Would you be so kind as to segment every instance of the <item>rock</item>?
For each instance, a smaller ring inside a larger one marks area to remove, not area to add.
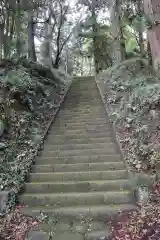
[[[138,188],[137,186],[136,195],[136,199],[138,203],[144,202],[143,203],[148,201],[149,199],[149,191],[148,187],[144,186],[139,186]]]
[[[5,128],[4,124],[0,119],[0,137],[3,135]]]
[[[0,142],[0,150],[4,150],[7,146],[5,143]]]
[[[0,212],[1,214],[5,213],[6,208],[7,210],[7,205],[8,205],[11,198],[12,198],[14,202],[15,200],[15,193],[12,191],[0,191]]]

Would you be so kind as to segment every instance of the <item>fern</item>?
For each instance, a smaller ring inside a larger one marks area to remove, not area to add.
[[[11,70],[13,71],[9,71],[7,75],[4,79],[4,84],[5,86],[9,86],[12,90],[17,89],[22,90],[26,90],[31,88],[32,86],[33,88],[33,83],[30,76],[29,75],[29,74],[22,70]]]

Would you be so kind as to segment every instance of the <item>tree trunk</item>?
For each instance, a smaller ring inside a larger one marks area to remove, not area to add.
[[[59,64],[60,60],[59,52],[57,52],[56,58],[54,64],[53,63],[54,68],[58,69],[59,68]]]
[[[139,41],[140,53],[142,57],[145,55],[144,46],[143,31],[143,24],[142,20],[143,14],[142,0],[138,0],[137,3],[137,10],[139,18],[139,25],[138,23],[139,31],[138,30],[139,39],[138,37]]]
[[[4,41],[4,23],[3,23],[1,24],[0,25],[0,61],[3,57],[3,53]]]
[[[121,52],[122,54],[121,45],[121,41],[120,19],[121,1],[122,0],[116,0],[115,3],[113,3],[111,15],[111,29],[114,40],[113,39],[112,50],[112,62],[113,64],[117,64],[121,62],[122,58]]]
[[[6,24],[5,29],[6,29],[5,33],[5,37],[4,40],[5,38],[4,47],[4,58],[7,58],[8,57],[9,49],[9,36],[10,28],[9,30],[10,20],[10,13],[8,10],[6,13],[6,22],[5,26]]]
[[[150,45],[149,41],[147,41],[147,49],[149,61],[149,65],[152,66],[153,65],[152,56]]]
[[[94,57],[95,71],[97,75],[99,72],[99,57],[98,50],[99,52],[97,39],[98,37],[98,31],[97,22],[97,18],[96,14],[95,9],[96,8],[92,7],[92,18],[93,22],[92,26],[93,38],[93,47]]]
[[[30,9],[28,11],[28,55],[29,59],[30,59],[35,62],[37,61],[36,53],[35,49],[34,34],[34,28],[33,15],[33,11],[34,10]]]
[[[125,55],[127,55],[126,52],[125,45],[125,41],[123,33],[123,28],[124,27],[120,26],[120,44],[121,56],[122,62],[124,59],[125,61],[127,56]]]
[[[17,39],[16,43],[17,57],[20,58],[21,51],[21,47],[20,32],[21,25],[20,21],[21,17],[20,16],[20,0],[17,0],[16,13],[16,29]]]

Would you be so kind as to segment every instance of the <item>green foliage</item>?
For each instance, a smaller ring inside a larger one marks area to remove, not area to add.
[[[31,73],[31,69],[24,68],[19,64],[9,66],[11,70],[6,69],[7,74],[0,79],[1,83],[0,88],[2,95],[0,110],[1,111],[0,126],[1,139],[0,144],[0,190],[13,188],[17,193],[23,186],[24,182],[38,151],[41,147],[44,131],[52,116],[53,111],[57,108],[63,95],[65,94],[67,86],[63,84],[63,88],[57,84],[56,87],[50,84],[49,80],[38,75],[34,77]]]
[[[10,87],[10,90],[13,91],[19,90],[20,91],[26,91],[26,90],[31,88],[32,86],[33,88],[33,84],[31,78],[28,73],[21,69],[17,69],[19,70],[13,70],[9,71],[7,75],[4,79],[3,82],[5,87],[6,86]]]
[[[159,77],[151,72],[146,60],[138,58],[134,58],[120,63],[120,64],[111,68],[107,71],[102,74],[102,78],[105,79],[105,84],[110,88],[110,92],[108,95],[107,102],[110,108],[110,115],[111,119],[116,125],[119,130],[119,134],[122,147],[127,154],[126,155],[127,160],[133,167],[137,171],[141,171],[142,169],[145,171],[155,171],[155,162],[152,160],[159,147],[159,134],[160,136],[158,119],[160,115],[159,109],[160,99],[160,90]]]

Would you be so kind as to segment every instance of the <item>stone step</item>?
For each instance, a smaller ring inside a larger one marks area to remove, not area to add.
[[[106,137],[94,138],[82,139],[84,138],[74,139],[68,139],[64,137],[66,136],[62,137],[61,139],[57,138],[59,139],[56,138],[48,140],[48,137],[46,141],[45,140],[45,145],[58,144],[64,144],[66,142],[69,144],[81,144],[96,143],[105,143],[107,144],[111,142],[112,141],[113,141],[112,137]]]
[[[99,155],[81,156],[69,156],[53,157],[54,156],[46,157],[41,157],[43,156],[37,157],[37,163],[40,164],[68,164],[85,163],[90,163],[107,162],[118,162],[122,161],[120,155],[118,154],[99,154]]]
[[[86,171],[95,171],[112,170],[120,170],[124,169],[124,163],[122,162],[109,162],[91,163],[86,163],[68,164],[47,164],[39,165],[38,162],[38,160],[34,166],[33,165],[32,172],[35,173],[40,173],[63,172],[69,172]]]
[[[109,192],[105,191],[107,192],[103,192],[75,193],[53,193],[55,194],[47,193],[34,193],[26,194],[28,193],[22,194],[19,198],[19,200],[22,205],[26,205],[30,207],[43,206],[66,207],[69,206],[80,206],[85,205],[83,206],[94,205],[100,205],[121,204],[130,203],[132,199],[129,191],[116,191],[118,192],[111,191]]]
[[[71,86],[71,91],[69,95],[68,96],[69,98],[71,93],[72,94],[71,97],[73,95],[74,97],[75,93],[81,94],[85,93],[86,95],[88,93],[89,96],[92,92],[91,90],[95,91],[93,92],[97,94],[97,92],[94,85],[91,85],[89,89],[90,91],[89,93],[88,90],[87,84],[85,85],[80,84],[76,85],[77,84]]]
[[[105,115],[105,112],[101,110],[84,109],[83,108],[79,109],[77,109],[75,108],[73,112],[73,109],[69,108],[71,109],[67,108],[69,109],[65,109],[65,110],[60,112],[59,116],[64,115],[73,115],[71,116],[80,115],[80,117],[83,113],[83,116],[96,115],[94,116],[98,115],[96,116],[101,116]]]
[[[71,115],[58,116],[58,117],[55,122],[65,122],[69,121],[67,122],[77,123],[81,123],[86,125],[90,123],[90,125],[93,124],[97,124],[95,125],[101,124],[101,122],[105,124],[109,123],[109,118],[107,122],[107,118],[105,121],[105,116],[101,115],[100,117],[100,115],[96,115],[91,113],[92,114],[88,114],[85,116],[81,114],[77,114],[75,115],[71,114]]]
[[[89,221],[88,222],[86,221],[83,222],[79,221],[75,221],[74,223],[66,221],[62,222],[56,221],[53,227],[53,224],[44,224],[46,223],[40,224],[33,229],[33,231],[42,231],[51,232],[53,229],[54,231],[54,233],[58,233],[73,232],[77,232],[81,234],[85,234],[85,232],[90,231],[94,231],[92,232],[98,231],[102,231],[105,229],[107,229],[106,224],[101,221],[97,221],[93,220],[93,221],[90,219],[85,219]]]
[[[59,129],[64,130],[86,130],[84,131],[95,129],[108,129],[106,130],[111,131],[111,129],[109,125],[107,123],[103,124],[98,124],[100,125],[96,124],[89,125],[85,124],[79,124],[73,125],[75,124],[69,125],[65,123],[62,126],[62,124],[59,126],[56,125],[56,124],[52,127],[51,132],[54,132],[55,130],[58,131]]]
[[[106,143],[91,143],[81,144],[83,143],[79,144],[69,144],[65,143],[57,145],[53,144],[49,144],[45,143],[44,146],[44,151],[49,151],[62,150],[60,151],[66,150],[70,150],[68,151],[75,150],[79,150],[84,149],[82,150],[95,149],[105,149],[103,148],[110,150],[108,149],[115,148],[116,148],[116,145],[114,143],[110,142]]]
[[[84,127],[82,126],[78,128],[74,127],[69,128],[64,126],[60,127],[56,127],[58,128],[55,127],[50,130],[49,135],[49,136],[52,135],[64,134],[69,135],[73,134],[74,135],[83,134],[85,138],[85,135],[93,134],[95,135],[102,134],[106,134],[103,136],[111,136],[112,132],[112,128],[111,130],[110,128],[106,126],[107,127],[97,127],[99,126],[94,127],[90,128],[92,127]],[[60,131],[59,129],[60,128]]]
[[[96,94],[92,95],[91,94],[89,95],[86,94],[85,96],[80,94],[79,93],[78,91],[77,95],[71,95],[74,97],[71,97],[70,95],[68,98],[67,97],[65,102],[64,105],[67,105],[67,103],[71,104],[76,103],[74,104],[78,103],[76,104],[82,103],[82,104],[84,103],[85,105],[89,103],[91,103],[90,107],[91,105],[92,107],[94,103],[97,104],[97,98],[99,103],[100,103],[99,96],[94,95]],[[74,98],[74,102],[73,99],[73,98]]]
[[[107,129],[107,127],[105,128],[106,127],[100,128],[98,130],[98,126],[96,129],[87,129],[89,130],[81,129],[75,129],[71,130],[67,129],[52,129],[49,134],[55,136],[53,135],[58,135],[66,133],[64,134],[67,135],[76,135],[78,137],[79,137],[78,135],[82,135],[83,133],[84,138],[89,135],[94,136],[104,136],[108,137],[106,136],[111,136],[111,129]]]
[[[70,96],[75,96],[75,93],[80,94],[83,96],[87,94],[90,96],[92,93],[93,90],[93,93],[97,94],[97,92],[94,85],[90,86],[90,91],[89,93],[87,85],[82,85],[82,84],[80,85],[73,85],[71,88],[70,95],[69,93],[68,98],[70,98]]]
[[[29,176],[29,180],[33,182],[49,182],[69,181],[87,181],[106,180],[114,180],[125,179],[127,176],[127,171],[125,170],[115,170],[110,171],[99,171],[81,172],[69,172],[51,173],[30,173]]]
[[[107,146],[104,148],[90,149],[86,149],[70,150],[57,150],[43,151],[41,156],[44,157],[55,157],[60,156],[58,157],[65,156],[85,156],[89,155],[88,156],[92,155],[96,154],[94,155],[107,154],[115,154],[116,152],[116,146],[115,148],[113,147],[107,147]]]
[[[129,179],[119,179],[118,181],[116,180],[110,180],[106,181],[104,180],[90,181],[86,182],[88,181],[74,182],[76,181],[68,182],[30,182],[25,184],[25,192],[28,193],[61,193],[80,192],[92,192],[97,191],[95,192],[102,191],[110,191],[125,190],[129,190],[131,183],[127,180]]]
[[[78,130],[79,127],[85,127],[85,128],[89,127],[92,128],[92,126],[98,127],[100,125],[104,125],[110,129],[112,129],[112,126],[110,122],[104,121],[100,120],[102,121],[97,121],[91,118],[92,119],[84,119],[86,120],[68,118],[68,121],[67,119],[63,120],[65,119],[57,119],[59,120],[55,121],[54,126],[55,128],[63,126],[76,128],[76,126]]]
[[[83,120],[90,119],[91,121],[92,117],[94,119],[100,119],[105,118],[105,113],[93,113],[95,112],[87,113],[81,112],[73,113],[73,112],[71,113],[68,111],[64,112],[62,112],[59,114],[59,118],[60,117],[64,119],[68,118],[77,119],[79,118],[81,120],[85,119]]]
[[[46,232],[42,231],[44,230],[39,231],[35,231],[31,230],[32,231],[29,231],[26,235],[24,240],[49,240],[50,238],[50,234]]]
[[[82,108],[76,109],[78,108],[74,109],[74,112],[70,107],[69,109],[65,108],[63,109],[59,112],[59,118],[62,115],[72,115],[73,117],[76,116],[82,116],[81,114],[83,113],[83,117],[87,116],[85,117],[87,117],[91,115],[94,115],[98,117],[101,117],[106,115],[106,111],[105,113],[104,109],[99,108],[92,110],[93,109],[89,109]]]
[[[82,127],[82,126],[86,127],[90,126],[91,128],[93,125],[98,127],[99,125],[103,125],[103,124],[107,127],[109,127],[109,129],[112,129],[112,126],[110,122],[108,120],[108,122],[98,119],[98,120],[94,118],[91,115],[90,119],[89,117],[85,119],[81,118],[71,118],[71,117],[60,119],[62,120],[58,119],[57,123],[55,120],[55,127],[60,127],[64,125],[65,127],[65,125],[71,127],[69,126],[77,127],[77,130],[79,126]]]
[[[72,108],[77,107],[77,109],[91,109],[96,110],[100,109],[104,111],[105,113],[105,109],[103,107],[103,102],[100,100],[97,101],[98,97],[97,95],[96,97],[91,95],[89,96],[83,96],[78,94],[78,95],[74,97],[74,101],[72,98],[65,99],[67,100],[64,102],[62,107],[61,110],[64,111],[69,108],[74,107]]]
[[[72,88],[68,96],[69,100],[71,97],[76,97],[78,95],[78,96],[80,95],[85,97],[86,96],[92,96],[92,94],[96,94],[96,95],[100,94],[95,90],[97,90],[94,85],[90,86],[89,90],[87,86],[88,85],[84,85],[80,84],[82,85],[72,86]],[[77,92],[77,95],[76,94]]]
[[[92,231],[88,233],[85,235],[85,239],[83,240],[99,240],[106,239],[110,239],[111,233],[108,229],[107,231],[107,227],[105,228],[101,231]]]
[[[66,140],[73,139],[82,139],[87,140],[85,139],[89,140],[91,137],[92,139],[95,138],[95,139],[102,138],[111,137],[111,135],[112,137],[111,132],[103,133],[105,132],[101,133],[82,133],[82,131],[79,131],[81,132],[77,134],[73,133],[67,133],[66,135],[66,131],[64,136],[64,132],[62,133],[56,133],[48,135],[47,139],[49,140],[54,139],[61,139],[65,138]]]
[[[94,119],[92,115],[87,115],[87,117],[80,116],[76,115],[78,116],[73,116],[73,115],[71,116],[62,116],[64,117],[60,119],[64,121],[84,122],[84,123],[87,122],[91,122],[91,121],[98,124],[100,121],[104,121],[104,116],[99,116],[97,117],[98,116],[95,117],[94,115]],[[59,115],[57,119],[59,118],[60,120]]]
[[[75,107],[77,106],[79,108],[83,106],[84,107],[88,108],[92,108],[96,107],[98,108],[102,105],[102,101],[101,100],[97,102],[97,100],[95,99],[87,99],[89,100],[89,104],[88,105],[88,101],[85,101],[79,98],[77,98],[73,101],[74,100],[69,100],[64,103],[62,108],[61,107],[61,111],[63,109],[65,110],[67,108],[71,107]]]
[[[110,123],[111,122],[107,119],[103,119],[105,118],[99,116],[98,118],[92,118],[92,116],[87,116],[86,118],[82,118],[84,117],[82,116],[71,117],[67,119],[65,118],[60,118],[59,115],[55,121],[55,124],[67,123],[71,125],[73,124],[84,125],[84,126],[86,125],[90,125],[97,124],[95,125],[104,124]]]
[[[64,109],[69,109],[76,108],[78,110],[83,108],[83,109],[87,110],[89,109],[93,111],[99,109],[101,102],[100,100],[97,104],[97,101],[93,101],[89,103],[91,104],[86,103],[82,104],[81,102],[77,101],[78,102],[72,101],[69,102],[69,101],[65,103],[64,102],[63,108],[64,106],[66,107],[62,109],[66,110]]]
[[[89,206],[69,207],[63,207],[59,208],[49,207],[46,206],[42,208],[40,207],[25,207],[25,208],[21,210],[24,214],[35,217],[38,216],[42,213],[48,216],[57,218],[61,221],[67,220],[68,222],[72,220],[75,221],[85,219],[88,217],[92,218],[92,220],[101,220],[106,222],[110,220],[118,213],[121,211],[125,211],[124,212],[137,209],[136,205],[130,204],[123,204],[115,205],[111,204],[113,205],[107,205],[95,206],[97,205]]]
[[[100,103],[100,100],[97,104],[97,102],[94,102],[94,104],[87,103],[83,104],[80,103],[82,102],[76,101],[78,102],[74,101],[70,102],[68,101],[67,103],[67,101],[62,105],[66,107],[62,109],[64,110],[69,109],[71,108],[69,107],[73,108],[72,107],[74,108],[75,107],[78,112],[79,108],[81,111],[81,109],[85,110],[89,110],[96,111],[100,109],[104,111],[102,112],[105,112],[104,108],[100,108],[101,101]]]
[[[93,96],[99,96],[98,91],[97,93],[96,89],[91,87],[90,92],[89,92],[87,88],[83,87],[76,87],[69,93],[68,98],[69,99],[75,99],[81,96],[81,97],[86,98],[88,97],[89,98]]]
[[[86,82],[90,81],[89,84],[90,84],[94,83],[94,78],[96,77],[92,76],[74,76],[73,79],[73,83],[76,82],[78,83],[76,84],[84,83],[82,84],[86,84]]]

